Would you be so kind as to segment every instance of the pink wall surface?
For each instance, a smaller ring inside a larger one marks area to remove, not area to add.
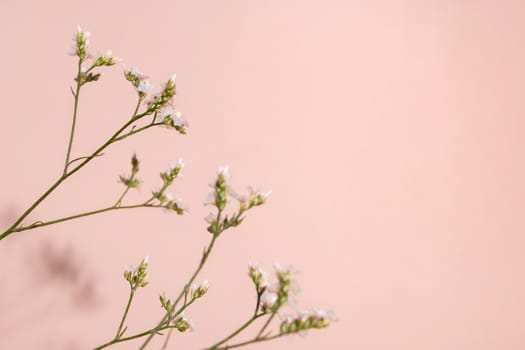
[[[199,349],[210,345],[242,323],[253,310],[254,294],[247,273],[247,262],[257,261],[270,270],[273,261],[296,266],[302,291],[297,300],[300,307],[318,306],[335,311],[339,320],[326,330],[251,347],[255,349],[464,350],[525,349],[525,98],[525,1],[412,0],[238,1],[45,1],[3,0],[0,5],[1,76],[0,97],[2,104],[0,225],[5,228],[60,175],[65,155],[73,102],[69,91],[75,72],[75,59],[66,55],[78,23],[91,32],[92,48],[110,49],[129,66],[137,65],[158,85],[176,71],[178,88],[177,104],[191,123],[186,137],[164,129],[150,131],[117,145],[72,178],[38,208],[27,222],[60,217],[112,204],[122,189],[117,176],[128,172],[130,154],[136,151],[142,161],[142,188],[129,199],[141,200],[159,185],[158,172],[182,156],[186,162],[185,176],[174,188],[192,208],[186,216],[145,209],[97,216],[16,234],[0,242],[0,349],[90,349],[113,337],[127,298],[127,285],[122,276],[124,266],[151,255],[150,286],[139,291],[127,325],[132,333],[153,325],[162,316],[157,293],[175,295],[194,268],[209,238],[203,219],[210,209],[201,205],[217,166],[229,163],[236,189],[251,184],[274,191],[267,205],[251,212],[243,224],[222,237],[200,278],[210,280],[210,292],[185,314],[194,318],[196,332],[173,335],[169,349]],[[135,97],[119,66],[104,70],[102,81],[86,87],[81,96],[75,157],[89,153],[130,116]],[[136,349],[141,342],[132,342],[113,349]],[[163,340],[158,336],[152,349],[159,349]]]

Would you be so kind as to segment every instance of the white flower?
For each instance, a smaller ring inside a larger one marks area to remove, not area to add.
[[[132,265],[126,265],[125,268],[125,272],[133,275],[134,274],[138,273],[138,267],[136,267]]]
[[[165,193],[165,195],[164,195],[166,199],[170,202],[173,202],[174,197],[173,196],[171,193]]]
[[[91,33],[86,31],[83,31],[80,25],[78,25],[77,28],[77,34],[83,34],[84,38],[86,38],[90,37]]]
[[[169,81],[173,84],[175,84],[176,79],[176,75],[175,73],[170,77]]]
[[[277,300],[278,298],[277,294],[266,290],[261,296],[260,302],[264,307],[269,308],[273,306]]]
[[[203,280],[200,285],[193,283],[192,284],[190,287],[190,292],[192,295],[198,292],[202,295],[206,293],[207,292],[209,288],[209,284],[207,280]]]
[[[216,219],[216,215],[212,213],[209,213],[204,219],[207,223],[211,225]]]
[[[258,285],[261,289],[268,286],[268,273],[264,270],[262,269],[258,263],[249,263],[249,274],[252,279],[257,276],[258,280]]]
[[[288,308],[280,308],[278,311],[278,315],[281,320],[284,321],[290,321],[293,319],[293,315]]]
[[[214,192],[210,192],[204,200],[203,203],[205,205],[214,205],[216,202],[216,196]]]
[[[191,333],[192,332],[195,330],[194,325],[194,323],[192,319],[190,318],[188,319],[184,319],[187,324]]]
[[[219,167],[217,173],[220,177],[222,174],[222,177],[226,180],[230,178],[229,167],[228,165],[224,165],[224,166]]]
[[[233,187],[229,186],[227,186],[227,190],[229,195],[240,202],[246,202],[248,199],[249,198],[245,195],[240,194],[233,189]]]
[[[76,56],[77,54],[77,48],[76,44],[73,44],[70,48],[68,52],[68,55],[71,56]]]
[[[161,121],[163,121],[167,118],[172,116],[173,112],[172,108],[170,107],[163,107],[162,109],[161,107],[160,113]]]
[[[181,127],[185,125],[185,121],[182,118],[182,113],[180,112],[176,112],[171,115],[173,121],[173,125]]]
[[[182,198],[178,196],[176,196],[174,201],[172,201],[176,204],[177,208],[181,209],[182,211],[186,211],[190,208],[184,204]]]
[[[150,92],[152,88],[149,82],[150,81],[145,80],[141,80],[137,88],[137,91],[140,92],[141,92],[146,94]]]
[[[131,67],[128,72],[132,74],[138,78],[142,80],[147,78],[140,70],[137,66],[131,66]]]
[[[182,176],[182,171],[185,165],[185,164],[182,158],[179,158],[177,162],[170,165],[166,171],[167,174],[169,174],[176,170],[178,171],[177,176]]]

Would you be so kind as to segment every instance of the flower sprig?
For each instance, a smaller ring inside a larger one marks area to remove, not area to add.
[[[221,216],[211,213],[204,219],[209,225],[207,229],[210,233],[218,235],[228,228],[235,227],[242,223],[244,219],[243,214],[248,210],[254,207],[264,204],[270,195],[272,191],[261,192],[249,186],[249,195],[239,195],[228,182],[230,178],[229,165],[218,167],[217,173],[217,177],[208,184],[213,189],[207,196],[204,201],[204,205],[210,205],[216,207],[218,212],[222,213],[232,198],[236,199],[239,204],[239,208],[234,214]]]
[[[140,263],[137,267],[131,266],[127,266],[124,272],[124,278],[129,282],[131,290],[135,290],[140,287],[145,287],[149,283],[148,279],[147,270],[149,262],[149,256],[146,256]]]
[[[277,264],[274,265],[277,280],[275,284],[269,286],[268,275],[258,264],[249,264],[248,274],[254,285],[257,293],[256,307],[252,316],[242,325],[228,336],[204,350],[223,350],[235,348],[251,344],[268,341],[281,337],[304,332],[310,329],[319,329],[328,327],[335,318],[331,313],[315,308],[310,311],[301,311],[295,317],[289,316],[282,310],[289,302],[291,295],[297,293],[298,289],[292,276],[294,272],[292,268],[284,268]],[[266,321],[260,329],[256,336],[249,340],[232,344],[228,343],[248,328],[253,325],[256,320],[266,317]],[[272,321],[278,313],[283,316],[283,320],[280,325],[278,332],[274,334],[265,332],[270,325]]]
[[[30,225],[23,225],[24,220],[52,193],[66,180],[104,152],[110,145],[151,128],[161,126],[172,128],[182,134],[186,133],[188,125],[181,112],[175,110],[176,76],[172,75],[161,87],[160,91],[153,93],[149,78],[136,67],[124,70],[124,76],[136,90],[138,99],[134,111],[121,127],[91,154],[70,160],[74,138],[81,88],[88,83],[98,81],[102,74],[95,68],[113,66],[122,60],[110,51],[90,53],[90,33],[78,27],[69,54],[78,58],[76,89],[71,89],[74,99],[72,125],[62,175],[5,231],[0,236],[0,241],[14,233],[115,210],[141,208],[161,208],[181,214],[186,213],[188,209],[179,196],[172,195],[167,189],[182,175],[184,164],[182,158],[160,174],[161,185],[146,201],[135,204],[123,204],[124,199],[130,189],[138,188],[142,181],[138,177],[140,162],[135,153],[131,158],[131,172],[118,178],[125,188],[116,202],[111,206],[53,220],[38,221]],[[205,296],[209,289],[208,281],[194,282],[208,260],[217,240],[223,232],[242,223],[248,210],[266,203],[272,191],[262,191],[249,186],[247,193],[241,194],[235,191],[230,183],[229,166],[218,168],[216,176],[209,184],[213,191],[207,196],[204,204],[214,207],[216,211],[209,214],[205,219],[211,236],[209,244],[205,247],[197,267],[185,284],[176,298],[170,299],[163,294],[159,296],[164,315],[157,325],[142,332],[125,336],[127,329],[125,323],[136,292],[149,284],[148,274],[149,257],[143,258],[137,267],[127,266],[123,274],[130,287],[128,301],[115,336],[109,341],[95,348],[99,350],[115,344],[140,338],[147,338],[139,349],[144,349],[152,338],[164,330],[184,332],[194,330],[193,319],[185,317],[184,312],[197,300]],[[256,304],[252,315],[242,326],[208,349],[213,350],[225,350],[274,339],[308,330],[326,328],[334,319],[330,313],[317,309],[300,312],[293,316],[282,316],[291,303],[297,290],[292,270],[275,265],[276,283],[269,284],[268,274],[256,264],[250,264],[248,273],[256,290]],[[234,344],[226,344],[254,323],[258,318],[267,318],[254,339]],[[283,319],[276,334],[266,333],[276,315],[280,315]],[[236,200],[238,207],[235,211],[228,213],[230,206]],[[146,116],[152,117],[149,122],[143,123]]]
[[[98,67],[106,66],[111,67],[122,60],[112,55],[111,49],[101,53],[93,54],[89,52],[91,34],[79,26],[73,38],[73,44],[70,50],[69,54],[78,58],[78,69],[76,79],[76,89],[72,89],[74,104],[72,123],[62,175],[6,230],[0,234],[0,241],[14,233],[37,228],[118,209],[128,209],[146,207],[163,207],[181,214],[188,210],[179,197],[174,197],[167,193],[162,193],[161,202],[156,204],[151,203],[152,199],[142,203],[130,205],[122,205],[122,200],[129,190],[138,187],[140,181],[136,176],[138,169],[138,159],[136,168],[132,163],[132,171],[130,176],[121,176],[119,181],[126,186],[125,191],[113,206],[51,220],[40,220],[28,225],[24,225],[24,220],[48,197],[66,180],[93,160],[104,155],[103,151],[114,143],[154,127],[165,126],[174,129],[183,134],[187,132],[188,124],[180,112],[174,112],[175,76],[172,76],[164,86],[159,94],[151,96],[151,103],[147,101],[147,107],[144,111],[140,111],[143,102],[150,92],[151,88],[146,76],[135,67],[125,71],[125,76],[137,90],[139,97],[133,115],[120,128],[91,154],[71,159],[76,127],[80,94],[81,89],[86,83],[97,81],[101,74],[93,70]],[[154,114],[151,122],[141,126],[138,123],[145,117]],[[160,115],[163,119],[159,120]]]

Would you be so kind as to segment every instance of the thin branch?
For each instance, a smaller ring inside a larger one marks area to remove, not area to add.
[[[63,174],[64,176],[67,172],[68,167],[74,138],[78,109],[79,95],[82,84],[82,70],[81,72],[82,66],[82,61],[79,57],[78,68],[76,82],[76,90],[74,94],[74,104],[72,124],[70,134],[64,166]]]
[[[252,317],[236,330],[228,336],[226,337],[222,340],[216,343],[210,347],[205,349],[206,350],[212,350],[216,349],[221,345],[225,343],[233,338],[239,334],[249,326],[257,319],[260,317],[265,315],[265,313],[260,313],[262,314],[257,314],[252,316]]]
[[[219,229],[217,224],[217,229],[213,233],[213,235],[209,245],[204,251],[199,264],[197,268],[192,275],[188,281],[179,295],[174,302],[170,310],[167,311],[165,315],[158,324],[155,328],[153,328],[151,333],[141,346],[139,349],[142,350],[146,347],[163,324],[168,320],[175,309],[178,303],[184,296],[188,289],[202,269],[208,258],[214,246],[216,240],[219,236],[221,232],[220,233]],[[222,212],[219,208],[217,215],[216,222],[220,222]]]
[[[11,233],[24,231],[51,225],[75,219],[94,215],[114,210],[128,209],[141,208],[157,208],[164,207],[161,205],[155,205],[149,204],[141,203],[139,204],[123,206],[113,206],[91,211],[82,213],[44,222],[40,221],[36,222],[29,226],[15,228]]]

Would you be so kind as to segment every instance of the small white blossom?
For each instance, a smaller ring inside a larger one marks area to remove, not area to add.
[[[271,308],[276,302],[278,298],[277,294],[267,290],[261,295],[261,299],[260,300],[262,305],[267,308]]]
[[[181,127],[186,125],[186,122],[183,120],[181,112],[176,112],[171,115],[173,121],[173,125],[176,126]]]
[[[210,192],[206,197],[203,202],[204,205],[214,205],[216,202],[216,194],[214,192]]]
[[[196,283],[192,283],[192,284],[190,287],[190,292],[192,296],[197,293],[201,294],[197,297],[199,297],[203,295],[207,292],[209,288],[209,284],[207,280],[203,280],[200,285]]]
[[[140,92],[144,93],[146,94],[150,92],[152,88],[149,82],[150,81],[145,80],[141,80],[137,88],[137,91]]]
[[[209,213],[204,219],[207,223],[211,225],[214,221],[215,223],[216,217],[217,215],[212,213]]]
[[[132,265],[126,265],[125,268],[125,272],[132,274],[134,274],[138,272],[138,267],[136,267]]]
[[[132,74],[140,79],[146,79],[147,77],[141,72],[137,66],[132,66],[129,71]]]
[[[264,288],[268,286],[268,273],[264,270],[262,269],[258,263],[249,263],[249,273],[251,277],[255,276],[259,276],[258,280],[258,284],[260,288]]]
[[[82,33],[84,37],[85,38],[86,38],[90,37],[91,33],[87,31],[83,31],[80,25],[78,25],[77,28],[77,34],[81,34]],[[76,37],[75,35],[75,39],[76,41]]]
[[[190,332],[193,332],[195,329],[193,319],[189,318],[187,319],[185,319],[185,321],[188,325]]]
[[[166,171],[167,174],[171,174],[172,172],[177,171],[177,177],[181,177],[182,175],[182,171],[184,168],[185,164],[182,158],[179,158],[177,162],[170,165]]]
[[[220,177],[221,174],[225,180],[229,179],[230,178],[229,167],[228,165],[224,165],[224,166],[219,167],[217,173]]]
[[[190,208],[184,204],[182,198],[178,196],[176,196],[174,201],[173,201],[179,209],[184,210],[182,211],[186,211]]]
[[[245,202],[248,200],[248,196],[240,194],[233,189],[233,187],[229,186],[227,186],[227,190],[229,195],[240,202]]]
[[[171,107],[162,107],[160,111],[161,122],[165,120],[167,118],[171,118],[173,111]]]

